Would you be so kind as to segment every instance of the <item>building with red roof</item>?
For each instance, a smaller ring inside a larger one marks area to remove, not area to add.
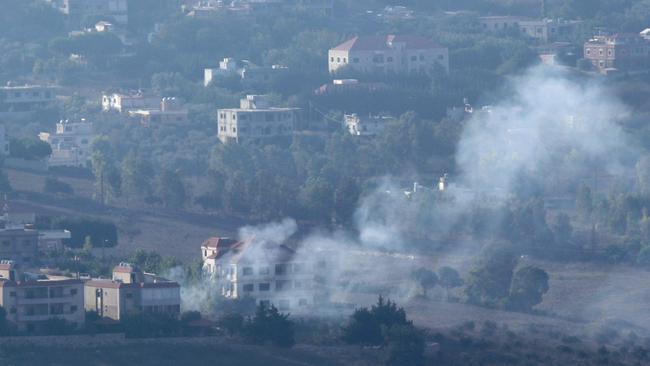
[[[412,35],[374,35],[372,36],[357,36],[329,50],[329,73],[336,73],[346,69],[364,73],[427,73],[436,67],[443,67],[448,73],[449,67],[448,49],[424,37]]]
[[[625,71],[644,68],[650,66],[650,42],[637,33],[619,33],[612,35],[600,35],[596,36],[584,43],[584,58],[591,62],[594,68],[602,73],[608,73],[612,71]]]

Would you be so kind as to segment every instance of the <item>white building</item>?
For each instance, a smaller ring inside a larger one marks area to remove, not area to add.
[[[390,116],[373,116],[361,117],[356,114],[344,114],[345,126],[348,133],[354,136],[373,136],[381,133],[390,122],[395,120]]]
[[[294,249],[282,244],[266,242],[259,242],[254,239],[241,242],[225,238],[210,238],[201,246],[204,271],[212,277],[224,297],[234,299],[248,297],[254,298],[257,304],[273,305],[284,311],[296,312],[308,307],[318,300],[318,292],[316,278],[319,272],[325,270],[326,262],[318,260],[305,260],[300,258]]]
[[[34,85],[29,85],[17,86],[9,83],[5,86],[0,88],[0,118],[7,117],[15,117],[28,116],[36,110],[47,106],[55,101],[55,87]]]
[[[188,110],[183,108],[179,99],[172,97],[165,98],[162,98],[159,108],[151,109],[141,109],[129,111],[129,116],[138,119],[143,126],[154,126],[162,124],[186,124],[188,121]]]
[[[516,16],[486,16],[478,18],[482,28],[486,32],[500,32],[510,30],[516,30],[531,38],[538,40],[545,43],[550,41],[566,39],[574,32],[577,26],[581,23],[580,21],[559,19],[532,19]]]
[[[112,111],[116,111],[120,113],[127,113],[132,110],[153,109],[159,107],[160,98],[156,97],[145,96],[139,92],[132,94],[123,94],[119,93],[103,94],[102,99],[102,110],[105,112]]]
[[[204,86],[208,86],[217,81],[219,77],[236,76],[244,83],[249,83],[269,81],[274,76],[280,75],[289,69],[285,66],[281,65],[263,66],[259,66],[245,60],[240,63],[236,60],[232,58],[224,58],[219,64],[219,68],[208,68],[204,69]]]
[[[56,130],[54,134],[43,132],[39,134],[39,138],[43,141],[49,143],[52,149],[52,154],[49,159],[49,166],[58,166],[87,167],[90,162],[91,149],[91,143],[94,136],[92,123],[83,119],[79,122],[72,122],[68,120],[63,120],[57,123]]]
[[[430,73],[434,67],[440,67],[449,72],[449,60],[448,49],[420,36],[406,35],[382,35],[380,36],[371,36],[355,37],[329,50],[329,72],[333,73],[343,70],[350,70],[365,73]]]
[[[290,136],[295,129],[298,121],[298,116],[301,110],[300,108],[281,108],[271,107],[267,97],[262,95],[250,95],[240,101],[240,108],[218,110],[218,136],[222,143],[235,142],[239,142],[279,136]]]

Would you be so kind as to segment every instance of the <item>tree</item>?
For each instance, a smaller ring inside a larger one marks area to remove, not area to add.
[[[290,315],[280,313],[278,309],[273,305],[267,306],[261,303],[257,308],[256,312],[253,318],[249,319],[246,323],[243,330],[244,337],[250,342],[256,344],[262,344],[269,342],[276,346],[284,348],[291,348],[295,343],[293,322],[288,319]]]
[[[151,182],[154,177],[154,170],[150,163],[138,157],[133,153],[129,153],[123,161],[121,166],[122,190],[126,197],[130,199],[137,199],[142,201],[147,197],[151,196],[153,192]]]
[[[509,247],[499,246],[492,246],[485,249],[481,254],[468,276],[465,291],[468,302],[479,305],[491,307],[502,307],[506,304],[509,294],[514,270],[517,264],[517,259],[514,253]]]
[[[439,282],[442,287],[445,288],[446,296],[447,300],[449,300],[449,291],[450,289],[462,286],[464,282],[463,281],[458,272],[454,269],[446,266],[439,269],[438,274]]]
[[[45,181],[43,189],[43,192],[49,194],[59,194],[70,195],[74,193],[73,188],[68,184],[55,178],[48,177]]]
[[[424,352],[425,344],[424,337],[421,331],[416,328],[411,324],[405,325],[395,325],[383,328],[383,333],[385,341],[385,347],[382,353],[382,359],[384,364],[392,366],[419,366],[424,365]]]
[[[224,328],[231,337],[236,334],[240,333],[244,326],[244,318],[241,314],[235,313],[230,313],[223,315],[219,318],[217,322],[220,327]]]
[[[377,303],[370,308],[362,308],[355,310],[349,322],[343,329],[343,340],[348,343],[352,344],[369,345],[379,345],[383,344],[385,340],[382,331],[383,327],[389,328],[393,326],[406,325],[412,325],[412,322],[408,321],[404,309],[399,307],[395,303],[380,296]]]
[[[186,199],[186,191],[182,180],[178,172],[169,170],[166,170],[161,174],[158,193],[161,198],[164,205],[169,208],[181,208],[184,206]]]
[[[525,266],[517,271],[513,277],[510,289],[509,302],[510,307],[516,310],[523,311],[531,311],[534,306],[542,302],[543,295],[549,290],[549,276],[544,270],[533,266]]]
[[[423,297],[427,298],[427,294],[429,289],[433,289],[438,283],[438,277],[435,272],[432,271],[425,268],[419,268],[411,273],[411,278],[417,282],[421,289]]]
[[[114,155],[112,147],[107,137],[105,136],[101,136],[96,138],[95,138],[91,144],[91,164],[94,176],[95,176],[99,190],[101,203],[105,204],[107,199],[107,182],[109,177],[114,169],[113,165],[114,163]]]

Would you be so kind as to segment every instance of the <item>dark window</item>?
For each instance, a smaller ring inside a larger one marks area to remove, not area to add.
[[[242,271],[242,275],[245,276],[253,275],[253,268],[251,267],[244,267]]]
[[[72,294],[70,295],[75,295],[79,292],[78,291],[77,289],[71,289],[70,293]]]
[[[254,285],[252,284],[247,284],[243,285],[243,291],[246,292],[253,292],[254,290]]]
[[[259,289],[259,291],[270,291],[270,283],[260,283],[258,287]]]

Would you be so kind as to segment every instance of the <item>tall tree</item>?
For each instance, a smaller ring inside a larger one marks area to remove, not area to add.
[[[542,302],[543,295],[549,290],[549,277],[545,270],[532,266],[526,266],[518,270],[513,277],[510,289],[509,304],[511,308],[522,311],[531,311],[534,306]]]

